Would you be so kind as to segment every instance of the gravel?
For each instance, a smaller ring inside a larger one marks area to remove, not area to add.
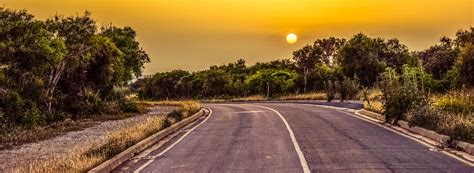
[[[107,121],[103,122],[98,125],[78,131],[70,132],[66,134],[42,141],[35,143],[24,144],[24,145],[11,149],[0,151],[0,172],[11,172],[26,162],[31,162],[44,159],[50,159],[67,155],[80,148],[90,148],[94,145],[108,142],[105,139],[108,134],[118,129],[142,122],[151,116],[164,115],[178,108],[173,106],[156,106],[149,108],[149,113],[120,120]]]

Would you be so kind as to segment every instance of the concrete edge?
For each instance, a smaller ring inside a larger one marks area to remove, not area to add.
[[[132,146],[110,159],[105,161],[99,165],[88,171],[88,173],[106,173],[111,171],[140,152],[162,139],[170,134],[175,132],[191,122],[195,121],[200,117],[206,114],[206,108],[201,108],[198,112],[191,116],[174,124],[173,125],[158,132],[148,137]]]
[[[462,151],[466,153],[474,156],[474,144],[471,144],[467,142],[455,140],[452,140],[449,136],[442,134],[437,133],[437,132],[420,127],[416,126],[412,126],[410,127],[407,121],[399,120],[397,123],[401,128],[429,139],[439,143],[445,147],[452,146],[456,147],[454,149]],[[362,109],[358,111],[358,112],[363,115],[382,121],[386,120],[385,119],[383,115],[363,109]],[[455,144],[453,146],[451,142]]]

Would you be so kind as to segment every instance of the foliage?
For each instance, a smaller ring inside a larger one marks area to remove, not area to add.
[[[436,106],[433,106],[431,102],[424,101],[417,104],[412,107],[407,113],[407,118],[410,125],[414,125],[422,127],[436,131],[440,133],[448,135],[454,139],[459,140],[463,140],[469,142],[474,142],[474,117],[472,113],[464,114],[454,113],[449,111],[445,111]]]
[[[443,79],[448,71],[454,64],[456,62],[456,58],[458,53],[458,49],[454,48],[452,40],[446,37],[444,37],[440,40],[441,44],[433,46],[426,50],[418,53],[418,55],[423,64],[423,66],[427,72],[433,75],[434,79]]]
[[[397,74],[395,70],[389,68],[388,70],[381,75],[380,88],[383,94],[384,106],[384,115],[387,122],[395,123],[399,120],[406,120],[405,114],[411,109],[413,105],[417,104],[426,100],[427,98],[424,87],[424,82],[426,75],[421,67],[409,67],[405,66],[402,75]]]
[[[381,38],[371,38],[361,33],[357,34],[344,45],[340,50],[337,57],[338,62],[342,69],[343,74],[348,77],[353,78],[358,75],[361,85],[367,87],[372,87],[376,81],[380,73],[384,72],[386,67],[391,67],[399,71],[403,65],[409,63],[409,55],[408,50],[405,45],[400,44],[398,40],[394,39],[386,41]]]
[[[263,71],[257,71],[257,73],[249,77],[245,82],[246,86],[250,88],[250,92],[254,94],[260,93],[261,94],[265,93],[266,97],[273,97],[279,94],[286,94],[292,91],[294,86],[294,82],[296,78],[296,74],[288,71],[280,70],[265,70]]]
[[[2,118],[14,125],[23,125],[28,126],[43,125],[51,121],[64,119],[69,113],[74,117],[79,117],[83,114],[101,114],[110,110],[121,111],[118,102],[125,97],[115,97],[114,88],[125,86],[132,77],[132,72],[137,78],[141,73],[142,64],[149,61],[148,57],[135,40],[136,34],[130,27],[121,28],[115,27],[103,28],[102,33],[98,32],[95,20],[87,12],[83,15],[65,17],[57,15],[44,21],[37,20],[25,10],[18,11],[4,8],[0,8],[0,63],[0,88],[9,93],[2,100],[1,108],[4,112]]]
[[[467,44],[466,46],[462,48],[457,65],[458,73],[460,81],[462,84],[470,86],[474,86],[474,42],[470,43],[472,44]]]
[[[360,90],[360,87],[356,77],[356,79],[351,79],[347,77],[344,77],[344,78],[337,87],[337,90],[339,94],[342,103],[345,99],[346,100],[354,99],[358,94]]]

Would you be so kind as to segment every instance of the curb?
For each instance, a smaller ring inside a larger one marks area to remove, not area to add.
[[[437,133],[437,132],[420,127],[416,126],[409,126],[408,122],[401,120],[400,120],[396,123],[403,129],[422,136],[431,140],[435,141],[439,143],[445,147],[450,146],[455,146],[454,148],[458,150],[463,151],[471,155],[474,155],[474,145],[466,142],[456,140],[452,140],[449,136]],[[366,116],[382,121],[384,121],[384,116],[380,114],[365,110],[366,109],[362,109],[358,112]]]
[[[140,152],[172,133],[180,129],[189,123],[194,121],[200,117],[206,114],[207,108],[201,108],[198,112],[191,116],[176,123],[171,126],[160,131],[148,137],[132,146],[110,159],[104,162],[99,165],[88,171],[88,173],[106,173],[111,171]]]

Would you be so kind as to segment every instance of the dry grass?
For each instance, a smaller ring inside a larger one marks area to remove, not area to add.
[[[143,104],[151,106],[175,106],[179,107],[182,114],[183,114],[183,118],[185,118],[192,114],[193,114],[198,111],[201,107],[200,103],[197,101],[190,100],[182,101],[172,100],[168,100],[166,101],[140,101],[136,103],[141,104]]]
[[[214,103],[231,102],[248,101],[261,101],[268,100],[267,98],[261,95],[254,95],[252,96],[241,97],[233,98],[216,98],[204,100],[206,102]]]
[[[231,101],[260,101],[267,100],[267,98],[261,95],[254,95],[252,96],[243,97],[237,98],[232,98]]]
[[[52,158],[41,159],[26,163],[17,172],[85,172],[116,155],[149,136],[175,123],[179,120],[171,116],[153,115],[142,121],[131,126],[121,128],[105,137],[105,142],[89,145],[91,146],[80,146],[71,153],[69,153]],[[199,102],[193,101],[164,101],[154,102],[146,101],[139,104],[172,106],[178,106],[180,107],[179,111],[182,117],[180,118],[186,118],[198,111],[201,108]]]
[[[91,118],[73,120],[71,119],[67,119],[61,122],[56,122],[46,126],[35,126],[30,128],[20,127],[10,127],[0,128],[0,150],[13,148],[14,147],[29,143],[37,142],[55,137],[69,132],[74,131],[82,130],[86,128],[91,127],[105,121],[113,120],[117,120],[127,118],[138,115],[139,114],[125,113],[124,114],[114,115],[105,115],[91,116]]]
[[[28,163],[24,163],[22,168],[17,172],[85,172],[117,154],[129,147],[149,136],[159,131],[165,127],[164,124],[166,117],[162,116],[151,116],[145,120],[132,126],[122,128],[108,135],[105,143],[86,146],[80,146],[71,153],[53,158],[48,158],[44,160],[36,160]]]
[[[383,113],[383,103],[379,101],[374,100],[370,102],[370,105],[368,102],[364,102],[364,109],[374,112],[381,114]]]
[[[327,98],[325,93],[315,92],[310,92],[312,93],[296,94],[292,94],[287,96],[283,96],[277,99],[282,100],[326,100]]]
[[[371,90],[366,90],[361,92],[360,96],[364,101],[364,109],[378,113],[382,114],[384,110],[383,107],[382,96],[382,92],[378,89],[369,89]],[[365,93],[365,97],[364,95]]]

